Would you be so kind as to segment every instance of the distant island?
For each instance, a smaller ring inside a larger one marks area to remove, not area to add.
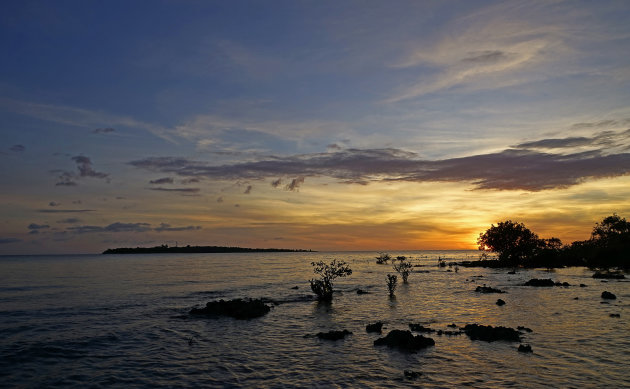
[[[248,248],[236,247],[214,246],[180,246],[170,247],[167,245],[161,245],[159,246],[151,247],[119,248],[107,249],[101,254],[141,254],[164,253],[234,253],[257,252],[312,252],[312,250],[294,249],[266,248]]]

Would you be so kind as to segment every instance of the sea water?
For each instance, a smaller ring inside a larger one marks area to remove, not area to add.
[[[503,269],[437,267],[438,258],[452,261],[477,258],[474,251],[420,251],[389,253],[407,256],[416,267],[405,285],[400,278],[394,299],[388,295],[386,275],[395,273],[390,264],[378,265],[373,252],[34,256],[0,257],[0,386],[27,388],[60,387],[282,387],[471,387],[475,388],[512,387],[630,387],[630,283],[625,280],[602,281],[591,277],[593,272],[584,268],[518,270],[514,275]],[[519,343],[474,341],[465,335],[445,336],[430,334],[436,345],[412,354],[373,345],[374,340],[394,329],[408,329],[409,322],[448,331],[450,323],[462,327],[468,323],[509,327],[526,326],[534,331],[523,335],[522,343],[531,345],[533,353],[517,352]],[[266,316],[250,320],[188,316],[189,310],[214,299],[261,298],[277,302]],[[354,271],[350,277],[335,280],[335,297],[330,305],[316,302],[309,286],[313,261],[345,260]],[[522,286],[529,278],[550,278],[572,286],[539,288]],[[353,333],[341,341],[326,341],[309,335],[343,328]],[[504,294],[479,294],[474,287],[483,284],[504,290]],[[365,332],[366,324],[384,321],[383,335]],[[405,369],[421,373],[417,379],[405,378]],[[605,289],[618,297],[609,301],[600,297]],[[495,304],[498,297],[507,302],[503,307]],[[358,288],[369,293],[357,295]]]

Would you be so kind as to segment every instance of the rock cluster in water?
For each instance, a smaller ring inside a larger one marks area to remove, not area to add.
[[[505,293],[505,292],[500,290],[500,289],[490,287],[483,285],[485,286],[477,286],[475,290],[476,292],[481,293]]]
[[[375,340],[373,345],[378,346],[384,345],[390,348],[395,348],[401,350],[401,351],[412,352],[435,345],[435,341],[431,338],[425,337],[421,335],[414,336],[411,331],[397,330],[391,330],[386,337]]]
[[[411,331],[427,333],[431,333],[437,331],[428,327],[425,327],[420,324],[415,324],[411,323],[410,322],[409,327]]]
[[[382,333],[383,322],[379,322],[375,323],[366,325],[366,332],[370,333],[371,332],[380,333],[378,334]]]
[[[420,377],[423,374],[420,372],[413,371],[411,370],[404,370],[404,377],[408,379],[414,380]]]
[[[270,307],[263,302],[262,299],[249,299],[247,300],[239,299],[225,301],[225,300],[214,301],[208,302],[204,308],[192,308],[190,314],[194,315],[229,316],[239,320],[250,319],[263,316],[270,311]]]
[[[539,279],[533,278],[535,279],[531,279],[524,284],[525,286],[542,287],[549,287],[558,286],[569,287],[570,285],[569,283],[565,282],[555,282],[551,279]]]
[[[464,332],[473,340],[481,340],[489,342],[498,341],[500,340],[505,341],[521,342],[520,333],[516,330],[511,328],[500,326],[494,327],[489,325],[487,326],[475,324],[467,324],[464,328]]]
[[[624,274],[620,272],[610,271],[598,271],[593,274],[592,278],[601,279],[625,279],[625,275]]]
[[[349,331],[344,329],[345,330],[334,330],[327,332],[320,332],[315,335],[320,339],[336,341],[345,338],[345,336],[352,334],[353,333]]]

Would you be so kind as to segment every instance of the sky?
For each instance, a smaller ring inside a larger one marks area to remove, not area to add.
[[[165,245],[214,245],[335,250],[476,249],[476,237],[494,223],[509,219],[521,222],[542,237],[558,237],[565,243],[587,239],[595,223],[614,213],[630,218],[630,1],[166,1],[23,1],[2,1],[0,15],[0,254],[98,253],[107,248]]]

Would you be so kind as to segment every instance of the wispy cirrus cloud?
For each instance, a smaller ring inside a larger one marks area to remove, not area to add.
[[[174,227],[167,223],[162,223],[158,226],[154,227],[149,223],[142,222],[132,223],[115,222],[105,226],[87,225],[66,228],[66,232],[78,234],[97,233],[123,233],[136,232],[136,233],[153,231],[158,232],[174,232],[185,231],[200,230],[201,226],[186,226]]]
[[[161,178],[149,181],[150,184],[171,184],[174,182],[172,178],[168,177],[163,177],[165,178]]]
[[[103,134],[112,133],[116,131],[115,129],[110,127],[105,127],[107,128],[97,128],[92,131],[92,133],[99,134]]]
[[[22,242],[22,239],[16,238],[0,238],[0,244],[6,244],[17,243]]]
[[[161,126],[137,120],[131,117],[107,113],[75,107],[60,105],[36,103],[0,97],[0,106],[10,111],[18,114],[56,123],[92,129],[97,128],[92,132],[99,133],[112,133],[114,129],[110,127],[100,127],[105,123],[112,125],[127,127],[145,130],[154,135],[163,139],[173,142],[173,138],[169,134],[170,130]]]
[[[508,2],[489,6],[459,18],[446,25],[429,41],[420,40],[414,44],[402,58],[392,64],[392,68],[407,69],[421,69],[416,83],[401,88],[388,98],[387,102],[397,102],[456,87],[465,87],[473,90],[502,88],[569,74],[592,72],[592,67],[581,66],[578,61],[570,60],[579,54],[579,44],[595,40],[604,41],[616,38],[599,31],[590,31],[596,27],[578,22],[579,16],[561,4]],[[560,63],[572,65],[559,68],[555,65]],[[572,13],[572,17],[568,17],[567,13]]]
[[[159,232],[187,231],[200,230],[202,226],[192,226],[174,227],[167,223],[162,223],[157,227],[153,229],[154,231]]]
[[[197,193],[201,190],[198,188],[170,188],[156,187],[154,188],[148,188],[149,190],[166,192],[185,193]]]
[[[605,131],[599,132],[591,136],[570,137],[558,138],[551,138],[521,143],[514,146],[515,148],[524,149],[539,149],[543,150],[562,149],[568,149],[577,150],[585,148],[589,148],[597,150],[602,153],[609,154],[617,152],[630,150],[630,129],[623,131]],[[592,123],[583,123],[582,127]],[[609,123],[612,121],[605,121]],[[597,124],[592,125],[597,126]]]
[[[40,209],[36,212],[43,213],[85,213],[97,211],[93,209]]]
[[[50,226],[46,224],[42,224],[32,223],[27,226],[27,227],[29,231],[29,234],[38,234],[41,230],[45,230],[50,228]]]
[[[545,139],[524,143],[500,152],[437,160],[422,159],[418,154],[400,149],[348,149],[332,152],[270,157],[253,161],[220,165],[212,165],[205,162],[173,157],[155,157],[129,162],[134,166],[147,170],[186,177],[197,177],[228,181],[272,179],[272,187],[279,187],[285,178],[294,176],[284,188],[288,190],[295,190],[303,184],[305,177],[329,177],[345,183],[365,184],[371,182],[403,181],[412,182],[457,182],[468,183],[476,189],[538,191],[548,189],[569,187],[591,179],[620,176],[630,174],[630,152],[607,152],[613,147],[623,149],[628,137],[628,131],[619,133],[609,132],[581,138]],[[551,149],[592,145],[588,151],[562,152],[541,151],[537,149]]]

